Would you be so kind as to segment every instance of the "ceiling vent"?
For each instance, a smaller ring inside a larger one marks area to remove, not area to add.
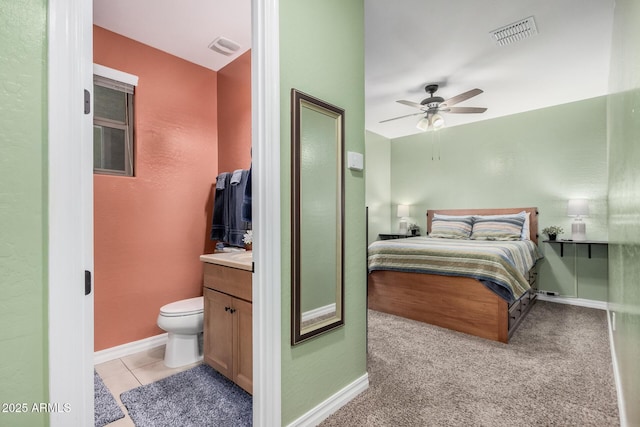
[[[213,50],[217,52],[228,56],[232,55],[240,49],[240,45],[237,43],[227,38],[220,36],[213,41],[208,47]]]
[[[490,32],[490,35],[497,45],[503,46],[520,41],[538,34],[538,31],[533,16],[513,23]]]

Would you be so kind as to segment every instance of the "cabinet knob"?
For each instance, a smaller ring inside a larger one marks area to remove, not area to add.
[[[231,308],[227,306],[226,308],[225,306],[225,311],[230,311],[231,309]]]

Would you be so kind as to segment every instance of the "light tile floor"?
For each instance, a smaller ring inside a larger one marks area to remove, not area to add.
[[[130,418],[126,409],[120,399],[120,394],[131,389],[154,382],[174,374],[191,368],[201,363],[201,362],[177,368],[167,368],[163,362],[165,347],[164,345],[155,348],[96,365],[95,368],[106,386],[110,391],[118,403],[125,414],[125,417],[107,425],[107,427],[136,427]]]

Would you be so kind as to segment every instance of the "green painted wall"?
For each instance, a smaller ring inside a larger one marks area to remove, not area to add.
[[[28,413],[0,413],[0,426],[43,426],[48,424],[47,414],[30,412],[32,403],[48,402],[47,309],[46,283],[47,245],[47,85],[47,4],[46,0],[0,1],[0,130],[0,239],[0,392],[0,403],[27,403]]]
[[[608,105],[609,181],[609,231],[611,243],[609,247],[609,306],[614,328],[613,339],[621,386],[624,412],[620,416],[630,426],[640,425],[640,352],[640,116],[640,5],[636,0],[617,0],[614,17],[611,67],[610,72],[610,95]]]
[[[390,202],[391,196],[391,165],[390,161],[391,155],[391,141],[377,134],[367,131],[365,140],[366,148],[365,166],[366,182],[366,203],[368,207],[369,216],[368,229],[368,243],[375,241],[379,233],[388,233],[395,232],[398,230],[390,228],[391,220]]]
[[[290,129],[290,90],[294,88],[345,109],[345,138],[346,150],[364,153],[364,6],[362,0],[326,0],[322,1],[300,0],[281,0],[280,5],[281,128],[282,256],[282,423],[287,425],[366,373],[366,295],[365,254],[366,249],[365,226],[365,186],[363,173],[345,169],[346,202],[345,233],[345,326],[294,347],[290,347],[290,276],[291,272],[290,227],[290,157],[291,140]]]
[[[591,215],[586,219],[588,238],[598,240],[607,239],[607,206],[606,97],[587,100],[444,129],[391,140],[391,211],[399,204],[411,204],[411,220],[426,230],[426,209],[513,207],[535,206],[539,208],[539,230],[549,225],[560,225],[565,231],[564,238],[570,238],[570,218],[566,216],[567,200],[580,197],[589,199]],[[546,258],[541,264],[539,288],[563,295],[605,301],[607,289],[607,254],[600,252],[586,263],[586,251],[566,246],[563,258],[557,246],[541,243],[540,247]],[[399,219],[392,215],[391,228],[397,229]]]

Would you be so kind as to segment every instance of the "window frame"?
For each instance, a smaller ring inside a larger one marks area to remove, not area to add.
[[[135,88],[137,85],[138,77],[127,73],[97,64],[94,64],[94,75],[93,80],[94,88],[96,85],[121,92],[125,95],[125,122],[123,122],[95,116],[95,106],[96,98],[94,89],[94,105],[93,127],[109,128],[123,130],[125,134],[124,149],[125,160],[124,170],[100,168],[93,167],[93,174],[109,175],[131,177],[135,177],[135,125],[134,118]],[[95,143],[95,137],[92,142]]]

